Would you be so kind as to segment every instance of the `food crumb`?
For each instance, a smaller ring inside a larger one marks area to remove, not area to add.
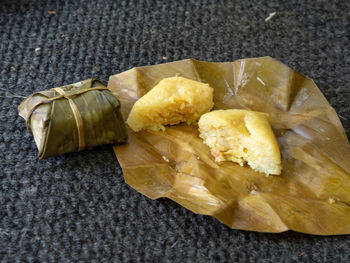
[[[56,13],[56,11],[51,10],[47,12],[49,13],[47,14],[51,15],[55,15]]]
[[[95,66],[94,68],[98,73],[101,69],[101,68],[97,66]]]
[[[165,56],[163,56],[162,59],[165,60],[168,58]]]
[[[169,162],[169,160],[166,156],[162,156],[163,160],[167,162]]]
[[[37,52],[41,50],[40,46],[39,48],[38,46],[36,49],[35,47],[35,52]]]
[[[272,14],[271,12],[267,18],[265,18],[265,22],[269,21],[272,17],[276,15],[277,12],[272,12]]]

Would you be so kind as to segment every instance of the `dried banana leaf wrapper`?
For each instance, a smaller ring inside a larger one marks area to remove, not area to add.
[[[168,197],[193,212],[213,216],[231,228],[264,232],[282,232],[289,229],[300,232],[323,235],[350,234],[350,145],[338,116],[312,80],[296,72],[284,64],[269,57],[262,57],[223,63],[204,62],[190,59],[166,64],[136,68],[110,77],[108,87],[121,101],[123,117],[127,117],[134,103],[162,79],[179,74],[184,77],[210,84],[214,89],[215,109],[246,109],[268,113],[280,148],[283,162],[283,170],[280,176],[266,176],[251,169],[247,166],[242,167],[232,162],[215,163],[208,148],[199,137],[196,126],[179,125],[168,127],[165,132],[154,132],[144,131],[136,133],[129,130],[129,140],[127,144],[113,147],[120,163],[127,183],[141,193],[152,199]]]
[[[120,103],[100,81],[93,79],[89,79],[77,83],[53,89],[42,91],[32,94],[21,103],[18,108],[19,115],[26,119],[28,127],[33,134],[39,153],[40,159],[62,153],[78,151],[104,144],[119,144],[127,141],[127,133],[123,119],[120,110]]]

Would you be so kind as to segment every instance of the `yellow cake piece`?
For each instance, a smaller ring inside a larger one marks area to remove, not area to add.
[[[204,143],[210,147],[212,154],[217,162],[226,161],[233,161],[243,166],[246,161],[250,167],[256,171],[267,174],[280,174],[282,169],[280,151],[275,137],[268,119],[268,114],[264,113],[245,110],[231,109],[233,110],[216,110],[202,115],[199,121],[199,126],[200,136],[204,141]]]
[[[152,89],[135,103],[128,117],[127,122],[131,129],[135,131],[139,131],[143,129],[150,130],[165,130],[164,125],[172,125],[184,122],[188,124],[198,120],[201,115],[209,111],[213,106],[213,88],[206,84],[177,76],[163,79]]]

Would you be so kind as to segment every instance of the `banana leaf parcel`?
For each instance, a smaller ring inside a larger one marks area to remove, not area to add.
[[[242,167],[232,162],[215,163],[207,147],[198,136],[198,130],[196,126],[179,125],[167,127],[165,132],[142,131],[137,133],[129,130],[129,140],[127,144],[113,147],[123,170],[125,181],[136,190],[152,199],[164,197],[171,199],[193,212],[213,216],[231,228],[264,232],[283,232],[289,229],[300,232],[321,235],[350,234],[350,145],[338,116],[312,80],[298,73],[282,63],[268,57],[262,57],[223,63],[207,62],[190,59],[152,66],[135,68],[110,77],[108,87],[116,97],[120,98],[123,117],[127,117],[134,103],[156,85],[161,79],[178,75],[191,79],[208,83],[214,88],[214,109],[246,109],[268,113],[280,148],[283,161],[283,170],[280,176],[266,176],[251,169],[247,166]]]
[[[67,152],[80,151],[84,149],[93,147],[104,144],[119,144],[127,141],[127,133],[123,119],[120,112],[120,103],[100,81],[93,79],[89,79],[77,83],[39,92],[32,94],[21,103],[18,108],[20,116],[26,119],[27,128],[33,134],[39,153],[39,159]]]

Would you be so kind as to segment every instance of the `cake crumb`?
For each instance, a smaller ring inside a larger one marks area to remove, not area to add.
[[[272,12],[272,14],[271,12],[267,18],[265,18],[265,22],[269,21],[272,17],[276,15],[277,12]]]

